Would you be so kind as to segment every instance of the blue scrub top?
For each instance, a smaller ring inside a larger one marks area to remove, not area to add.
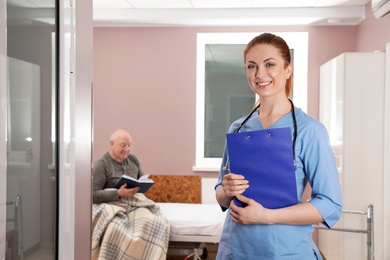
[[[297,192],[300,204],[301,197],[308,182],[310,183],[312,190],[310,202],[317,208],[324,220],[323,224],[329,228],[333,226],[341,216],[342,208],[342,201],[338,174],[328,134],[325,127],[319,122],[306,114],[300,109],[296,107],[295,112],[297,123],[297,137],[295,149],[297,166],[296,173]],[[232,221],[230,214],[227,214],[218,250],[217,260],[257,259],[261,260],[282,259],[296,260],[313,259],[323,259],[312,239],[314,228],[310,225],[282,225],[278,224],[270,225],[244,225]],[[257,114],[255,112],[242,127],[240,132],[263,130],[262,126]],[[290,127],[293,135],[294,128],[291,112],[273,124],[270,128]],[[227,160],[226,144],[218,180],[215,190],[220,189],[223,177],[228,172],[223,169]],[[239,126],[245,117],[235,121],[230,127],[228,133],[234,132]]]

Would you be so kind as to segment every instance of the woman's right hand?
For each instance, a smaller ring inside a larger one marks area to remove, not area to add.
[[[229,173],[224,176],[222,182],[222,187],[224,192],[227,197],[233,197],[241,194],[249,187],[249,183],[248,180],[245,180],[244,176],[239,174]]]

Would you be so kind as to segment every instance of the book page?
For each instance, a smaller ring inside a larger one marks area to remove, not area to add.
[[[153,182],[153,180],[151,179],[149,179],[149,175],[144,175],[140,177],[138,181],[141,182]]]
[[[137,179],[134,178],[125,174],[123,174],[122,177],[127,179],[132,180],[136,182],[137,182]]]

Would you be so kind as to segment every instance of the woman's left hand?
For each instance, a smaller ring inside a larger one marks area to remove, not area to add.
[[[230,203],[230,213],[232,220],[238,223],[243,224],[270,224],[267,219],[267,215],[268,209],[265,208],[260,204],[254,200],[246,197],[242,195],[237,195],[236,198],[247,205],[246,207],[240,207],[236,206],[233,200]]]

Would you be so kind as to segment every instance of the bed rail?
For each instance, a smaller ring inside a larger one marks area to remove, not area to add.
[[[360,229],[338,228],[332,228],[330,229],[323,226],[314,225],[314,228],[319,229],[334,231],[350,232],[355,233],[362,233],[367,235],[367,259],[369,260],[373,260],[375,259],[374,248],[374,214],[373,205],[370,204],[368,207],[366,212],[360,211],[347,210],[343,210],[343,213],[351,214],[366,215],[367,226],[366,229]]]

